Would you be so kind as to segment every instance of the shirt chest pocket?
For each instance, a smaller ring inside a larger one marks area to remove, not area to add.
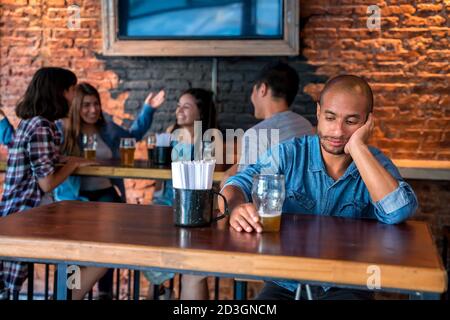
[[[295,211],[299,211],[303,213],[312,213],[313,210],[316,204],[315,200],[311,199],[307,194],[296,191],[290,190],[287,193],[287,198],[288,198],[291,205],[291,210],[294,209]]]
[[[361,217],[368,204],[364,202],[358,201],[349,201],[341,205],[337,212],[336,216],[354,218],[359,218]]]

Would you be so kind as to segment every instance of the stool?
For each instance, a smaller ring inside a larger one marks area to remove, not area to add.
[[[450,267],[448,263],[448,253],[450,241],[450,226],[444,226],[443,231],[443,250],[442,257],[445,269],[446,269],[447,273],[447,282],[448,280],[447,287],[447,291],[443,296],[445,300],[450,300],[449,285],[450,287]]]

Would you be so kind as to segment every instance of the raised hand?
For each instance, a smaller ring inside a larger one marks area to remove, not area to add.
[[[164,90],[160,90],[156,95],[154,92],[150,92],[145,100],[145,103],[151,106],[156,109],[160,107],[165,101],[165,92]]]

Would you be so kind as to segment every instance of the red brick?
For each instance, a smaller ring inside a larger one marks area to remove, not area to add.
[[[382,8],[381,10],[381,14],[382,16],[386,16],[403,14],[409,13],[407,14],[412,14],[416,12],[416,9],[411,5],[403,5],[399,6],[393,5],[386,5],[388,6]]]
[[[62,29],[60,28],[58,29],[54,29],[52,32],[54,38],[69,38],[76,39],[85,38],[89,38],[90,36],[90,30],[88,29],[81,29],[71,30],[67,28]]]
[[[2,5],[7,5],[22,6],[27,5],[27,0],[3,0],[1,1]]]
[[[436,4],[426,3],[422,3],[424,4],[419,4],[417,5],[417,9],[419,12],[422,11],[431,11],[435,12],[437,11],[441,11],[443,7],[442,4]]]
[[[66,5],[65,0],[47,0],[46,2],[49,7],[65,7]]]
[[[425,127],[428,129],[441,129],[448,128],[450,124],[450,119],[430,119],[425,121]]]
[[[444,26],[446,23],[447,21],[448,20],[440,15],[436,15],[434,16],[427,17],[427,25],[430,26]]]
[[[394,119],[398,115],[399,111],[398,107],[375,107],[374,110],[374,115],[376,119]]]

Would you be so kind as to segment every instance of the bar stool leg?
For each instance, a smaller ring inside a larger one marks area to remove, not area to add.
[[[32,263],[28,263],[28,281],[27,296],[27,300],[33,300],[34,292],[34,264]]]
[[[214,280],[215,280],[214,293],[214,300],[219,300],[220,279],[219,277],[215,277]]]
[[[301,295],[302,287],[301,283],[299,283],[296,290],[295,295],[295,300],[301,300]]]
[[[67,300],[68,296],[67,283],[67,264],[61,263],[57,265],[57,288],[56,299],[59,300]]]
[[[305,287],[307,295],[307,299],[309,300],[313,300],[312,294],[311,291],[310,285],[305,285]]]
[[[234,284],[234,299],[237,300],[246,300],[247,298],[247,282],[243,281],[236,281],[235,279]]]
[[[448,277],[447,278],[448,280],[447,291],[444,295],[444,299],[449,300],[450,300],[450,292],[449,294],[450,288],[450,268],[448,262],[448,254],[450,238],[450,226],[445,226],[444,229],[443,249],[443,253],[442,256],[445,269],[447,272]]]
[[[179,300],[181,298],[182,282],[182,274],[178,274],[178,292],[179,298],[178,296]]]
[[[56,300],[57,298],[57,281],[58,273],[56,265],[54,267],[53,287],[53,300]]]
[[[140,272],[139,270],[135,270],[134,273],[134,283],[133,287],[134,291],[133,296],[135,301],[139,300],[140,294]]]
[[[174,288],[174,278],[175,276],[171,278],[169,283],[169,287],[170,293],[169,298],[170,300],[173,294]]]
[[[153,300],[159,300],[159,293],[160,295],[159,285],[153,285]]]
[[[116,296],[116,300],[119,300],[120,298],[120,269],[116,269]]]
[[[127,296],[128,300],[131,300],[131,270],[128,270],[128,294],[127,292],[128,298]]]
[[[49,294],[49,278],[50,268],[49,264],[45,264],[45,283],[44,296],[44,300],[48,300]]]
[[[16,290],[13,290],[12,293],[12,300],[16,300],[15,301],[19,300],[20,291]]]

